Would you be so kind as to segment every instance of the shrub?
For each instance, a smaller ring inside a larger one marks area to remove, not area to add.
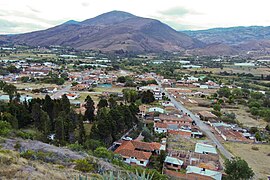
[[[5,121],[0,121],[0,135],[5,136],[8,134],[9,134],[9,133],[11,130],[11,124]]]
[[[21,153],[20,156],[27,159],[32,159],[33,158],[35,153],[33,152],[35,151],[29,150],[26,151]]]
[[[109,152],[105,147],[99,147],[94,151],[94,155],[97,157],[108,159],[112,160],[111,159],[113,158],[113,154],[110,150]]]
[[[255,146],[251,146],[253,147],[250,149],[257,151],[259,150],[259,148]]]
[[[80,159],[78,160],[75,161],[76,166],[75,164],[75,169],[83,172],[89,172],[94,170],[93,165],[89,163],[86,159]]]
[[[75,143],[76,144],[72,144],[68,145],[68,148],[74,151],[82,151],[83,150],[83,146],[79,144]]]

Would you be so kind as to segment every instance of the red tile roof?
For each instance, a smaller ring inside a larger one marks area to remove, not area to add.
[[[122,155],[124,157],[131,158],[129,157],[134,157],[139,160],[149,160],[152,154],[151,152],[145,152],[136,150],[122,149],[117,152],[117,153]]]
[[[154,127],[161,128],[167,128],[169,126],[165,123],[161,123],[157,122],[158,123],[155,123]]]
[[[121,154],[123,156],[135,157],[137,156],[141,158],[142,157],[150,157],[148,153],[152,154],[151,152],[155,150],[159,150],[162,144],[153,142],[150,143],[138,141],[132,140],[134,141],[124,141],[115,151],[115,153]],[[145,151],[151,151],[149,152],[145,154]],[[142,153],[142,155],[138,155],[138,153]]]

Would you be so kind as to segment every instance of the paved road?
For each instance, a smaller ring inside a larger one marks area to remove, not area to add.
[[[162,88],[160,81],[156,78],[155,78],[158,84],[161,89],[161,91],[165,93],[166,97],[167,95],[168,97],[175,106],[178,109],[182,111],[185,113],[189,114],[191,118],[195,121],[197,125],[201,130],[217,147],[222,155],[224,155],[227,159],[231,159],[233,156],[219,141],[211,131],[209,127],[204,122],[200,120],[200,118],[196,116],[182,105],[182,104],[175,100],[175,98],[170,95],[166,90]]]
[[[71,85],[68,85],[66,86],[52,95],[51,98],[53,99],[57,99],[61,97],[64,93],[69,91],[71,87]]]

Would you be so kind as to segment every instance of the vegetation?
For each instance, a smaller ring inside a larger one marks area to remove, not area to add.
[[[250,179],[254,176],[254,172],[253,171],[248,165],[246,161],[238,157],[237,157],[234,159],[230,160],[226,159],[225,162],[225,173],[227,174],[226,179],[231,180],[240,179],[238,180],[245,179]]]

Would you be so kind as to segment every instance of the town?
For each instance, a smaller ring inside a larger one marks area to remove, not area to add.
[[[269,175],[270,149],[270,91],[269,87],[270,73],[270,61],[258,60],[256,55],[248,60],[244,57],[229,56],[211,57],[174,54],[169,56],[165,54],[148,54],[129,56],[120,55],[112,56],[92,51],[79,51],[58,46],[53,46],[45,48],[33,48],[24,46],[1,47],[0,95],[1,105],[1,122],[8,121],[7,125],[1,125],[0,135],[9,137],[14,135],[13,129],[19,130],[19,149],[23,149],[23,141],[27,139],[37,140],[79,151],[89,151],[95,156],[124,167],[128,166],[148,169],[156,179],[214,179],[219,180],[230,175],[227,170],[229,162],[237,161],[239,157],[245,160],[254,171],[256,179],[263,179]],[[22,156],[30,158],[36,156],[30,147],[21,150]],[[85,172],[90,172],[93,168],[89,170],[77,168]],[[38,132],[43,132],[43,137],[37,136]],[[7,147],[7,143],[1,143],[3,147]],[[29,121],[21,121],[29,117]],[[25,112],[24,117],[19,113]]]

